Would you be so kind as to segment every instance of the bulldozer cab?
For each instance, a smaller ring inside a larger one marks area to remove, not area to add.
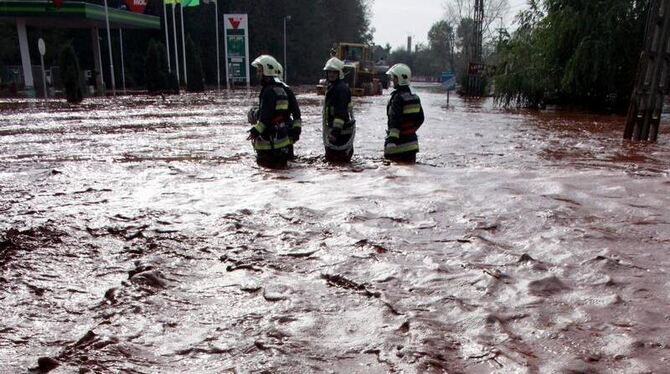
[[[382,87],[377,77],[373,60],[371,47],[365,44],[355,43],[346,43],[342,42],[336,44],[331,51],[331,56],[336,57],[344,62],[344,79],[350,87],[354,96],[378,95],[382,93]],[[317,87],[317,93],[321,94],[325,93],[325,87],[326,83],[322,82]]]
[[[368,47],[362,44],[344,43],[340,43],[336,49],[337,53],[337,57],[343,61],[348,62],[359,62],[368,59]]]

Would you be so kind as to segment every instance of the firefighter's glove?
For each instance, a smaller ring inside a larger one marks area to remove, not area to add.
[[[260,135],[260,133],[255,129],[257,128],[253,127],[249,130],[249,136],[248,134],[247,140],[256,140]]]
[[[399,138],[399,130],[395,129],[391,129],[393,130],[388,130],[386,131],[387,137],[386,135],[385,142],[388,143],[395,143]]]
[[[297,127],[299,128],[291,128],[290,133],[291,138],[294,143],[299,141],[301,133],[301,128]]]
[[[388,131],[387,130],[387,135],[385,139],[385,145],[388,146],[388,145],[395,146],[397,141],[398,141],[398,138],[390,135],[388,135]]]
[[[259,108],[254,107],[250,108],[247,114],[247,116],[249,124],[255,125],[257,123],[258,119],[258,109]]]

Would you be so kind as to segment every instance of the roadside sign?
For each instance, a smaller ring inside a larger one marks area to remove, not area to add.
[[[469,63],[468,70],[468,75],[481,75],[485,72],[486,68],[486,65],[482,63]]]
[[[38,41],[38,45],[39,53],[43,56],[45,55],[46,51],[45,43],[43,39],[41,38],[39,38]]]
[[[44,56],[46,52],[46,48],[44,40],[40,37],[38,40],[38,48],[40,55],[41,68],[42,72],[42,77],[44,93],[44,97],[46,100],[47,96],[47,90],[46,73],[44,63]]]
[[[148,1],[149,0],[126,0],[126,4],[130,11],[143,14],[147,5]]]
[[[248,87],[250,83],[249,70],[249,55],[248,18],[247,14],[224,14],[224,23],[225,25],[224,32],[225,54],[227,70],[227,86],[230,87],[230,82],[246,82]]]
[[[441,75],[441,83],[444,88],[449,91],[451,90],[455,90],[456,88],[456,77],[454,73],[452,72],[443,72]]]

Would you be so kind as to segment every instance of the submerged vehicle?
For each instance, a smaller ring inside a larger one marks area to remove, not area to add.
[[[385,74],[386,70],[382,71],[384,67],[380,67],[376,66],[372,58],[372,51],[370,46],[364,44],[354,43],[337,43],[335,47],[331,50],[331,57],[336,57],[344,62],[344,79],[348,84],[351,90],[353,96],[382,95],[382,89],[388,87],[388,79]],[[325,94],[327,83],[326,79],[321,79],[317,87],[317,94],[321,95]]]

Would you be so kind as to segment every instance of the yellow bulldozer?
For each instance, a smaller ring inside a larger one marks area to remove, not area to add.
[[[365,44],[351,43],[341,43],[336,44],[331,51],[331,57],[336,57],[344,62],[344,79],[348,84],[351,90],[353,96],[382,95],[382,89],[388,87],[388,80],[386,76],[384,67],[376,66],[373,60],[371,47]],[[317,86],[317,95],[324,95],[327,87],[327,81],[322,78]]]

